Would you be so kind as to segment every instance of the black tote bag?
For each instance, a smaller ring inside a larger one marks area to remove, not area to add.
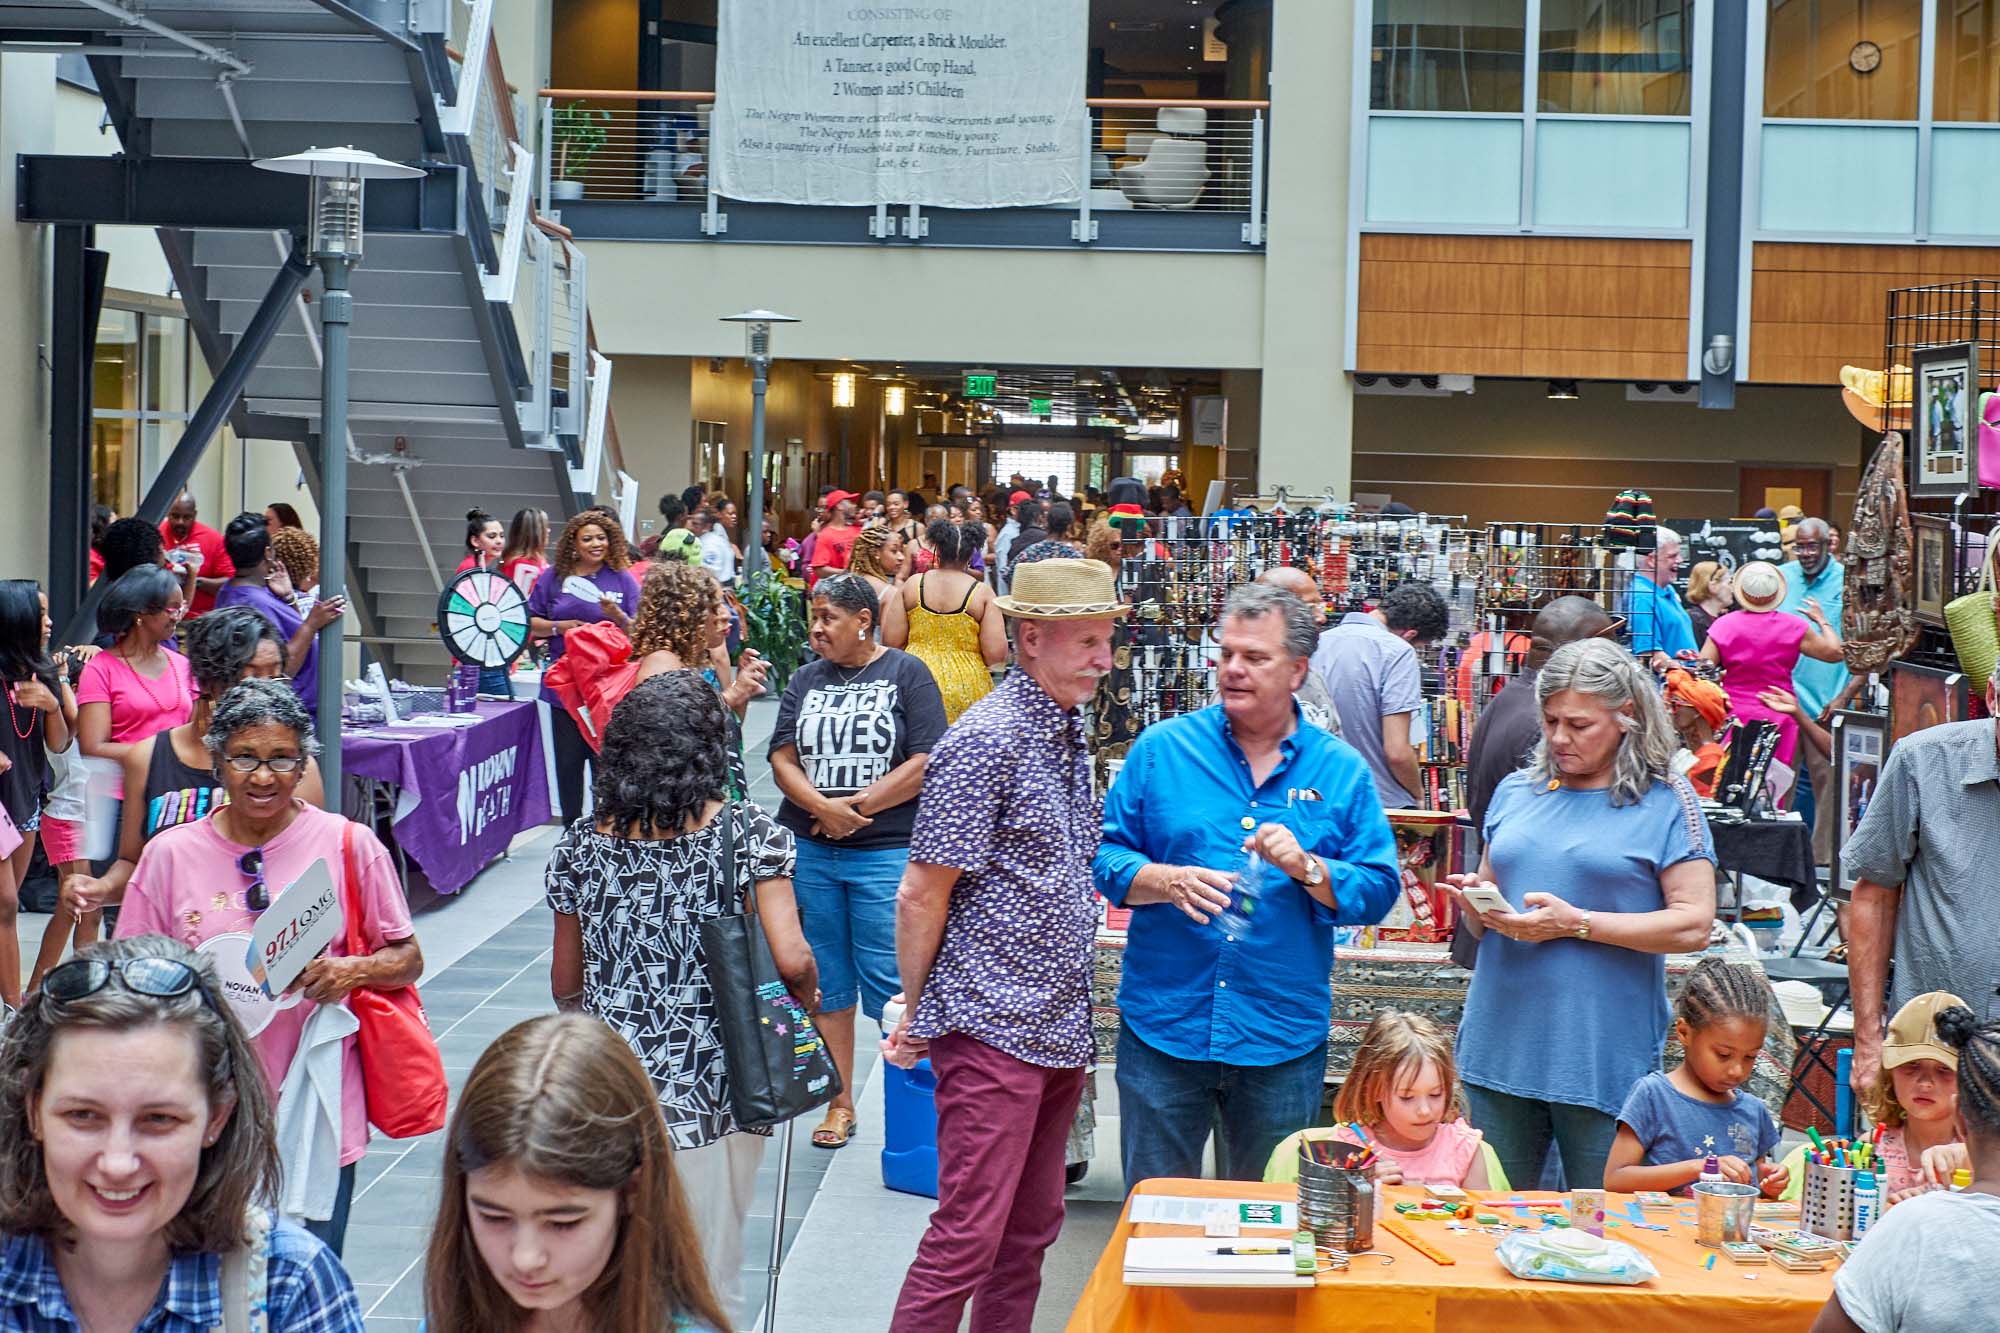
[[[734,828],[738,807],[731,801],[722,812],[723,872],[731,904],[747,882],[748,911],[704,920],[700,926],[702,950],[714,998],[727,1071],[732,1116],[744,1129],[772,1128],[831,1101],[843,1086],[826,1046],[806,1010],[781,977],[756,912],[755,882],[738,876]]]

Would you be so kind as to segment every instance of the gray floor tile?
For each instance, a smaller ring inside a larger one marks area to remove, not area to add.
[[[375,1317],[420,1319],[423,1314],[422,1280],[420,1272],[412,1272],[382,1297],[373,1308],[367,1311],[372,1329]]]
[[[356,1220],[365,1216],[375,1222],[392,1225],[405,1224],[412,1218],[422,1218],[427,1226],[437,1207],[440,1179],[392,1170],[371,1185],[364,1194],[358,1187],[353,1207]]]
[[[374,1287],[378,1297],[401,1279],[412,1260],[423,1254],[430,1237],[430,1220],[427,1216],[423,1225],[392,1225],[372,1220],[363,1225],[350,1225],[342,1257],[343,1263],[356,1283]]]

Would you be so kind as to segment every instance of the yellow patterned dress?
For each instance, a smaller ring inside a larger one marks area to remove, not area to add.
[[[950,612],[935,611],[925,602],[924,575],[917,578],[917,601],[909,609],[908,651],[928,666],[940,690],[948,723],[954,723],[970,706],[991,691],[994,681],[980,650],[979,623],[966,609],[976,585],[970,586],[958,607]]]

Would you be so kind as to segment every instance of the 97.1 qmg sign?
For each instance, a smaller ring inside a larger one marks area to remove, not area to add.
[[[714,179],[721,195],[738,200],[828,205],[908,204],[973,208],[1075,203],[1083,188],[1088,0],[955,0],[950,4],[868,4],[845,0],[721,0],[716,95],[710,137]]]

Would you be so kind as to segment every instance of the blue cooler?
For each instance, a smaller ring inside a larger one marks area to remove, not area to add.
[[[883,1182],[889,1189],[934,1198],[938,1197],[938,1161],[935,1100],[936,1079],[928,1058],[907,1070],[885,1062],[883,1069],[884,1103],[884,1145],[881,1156]]]

